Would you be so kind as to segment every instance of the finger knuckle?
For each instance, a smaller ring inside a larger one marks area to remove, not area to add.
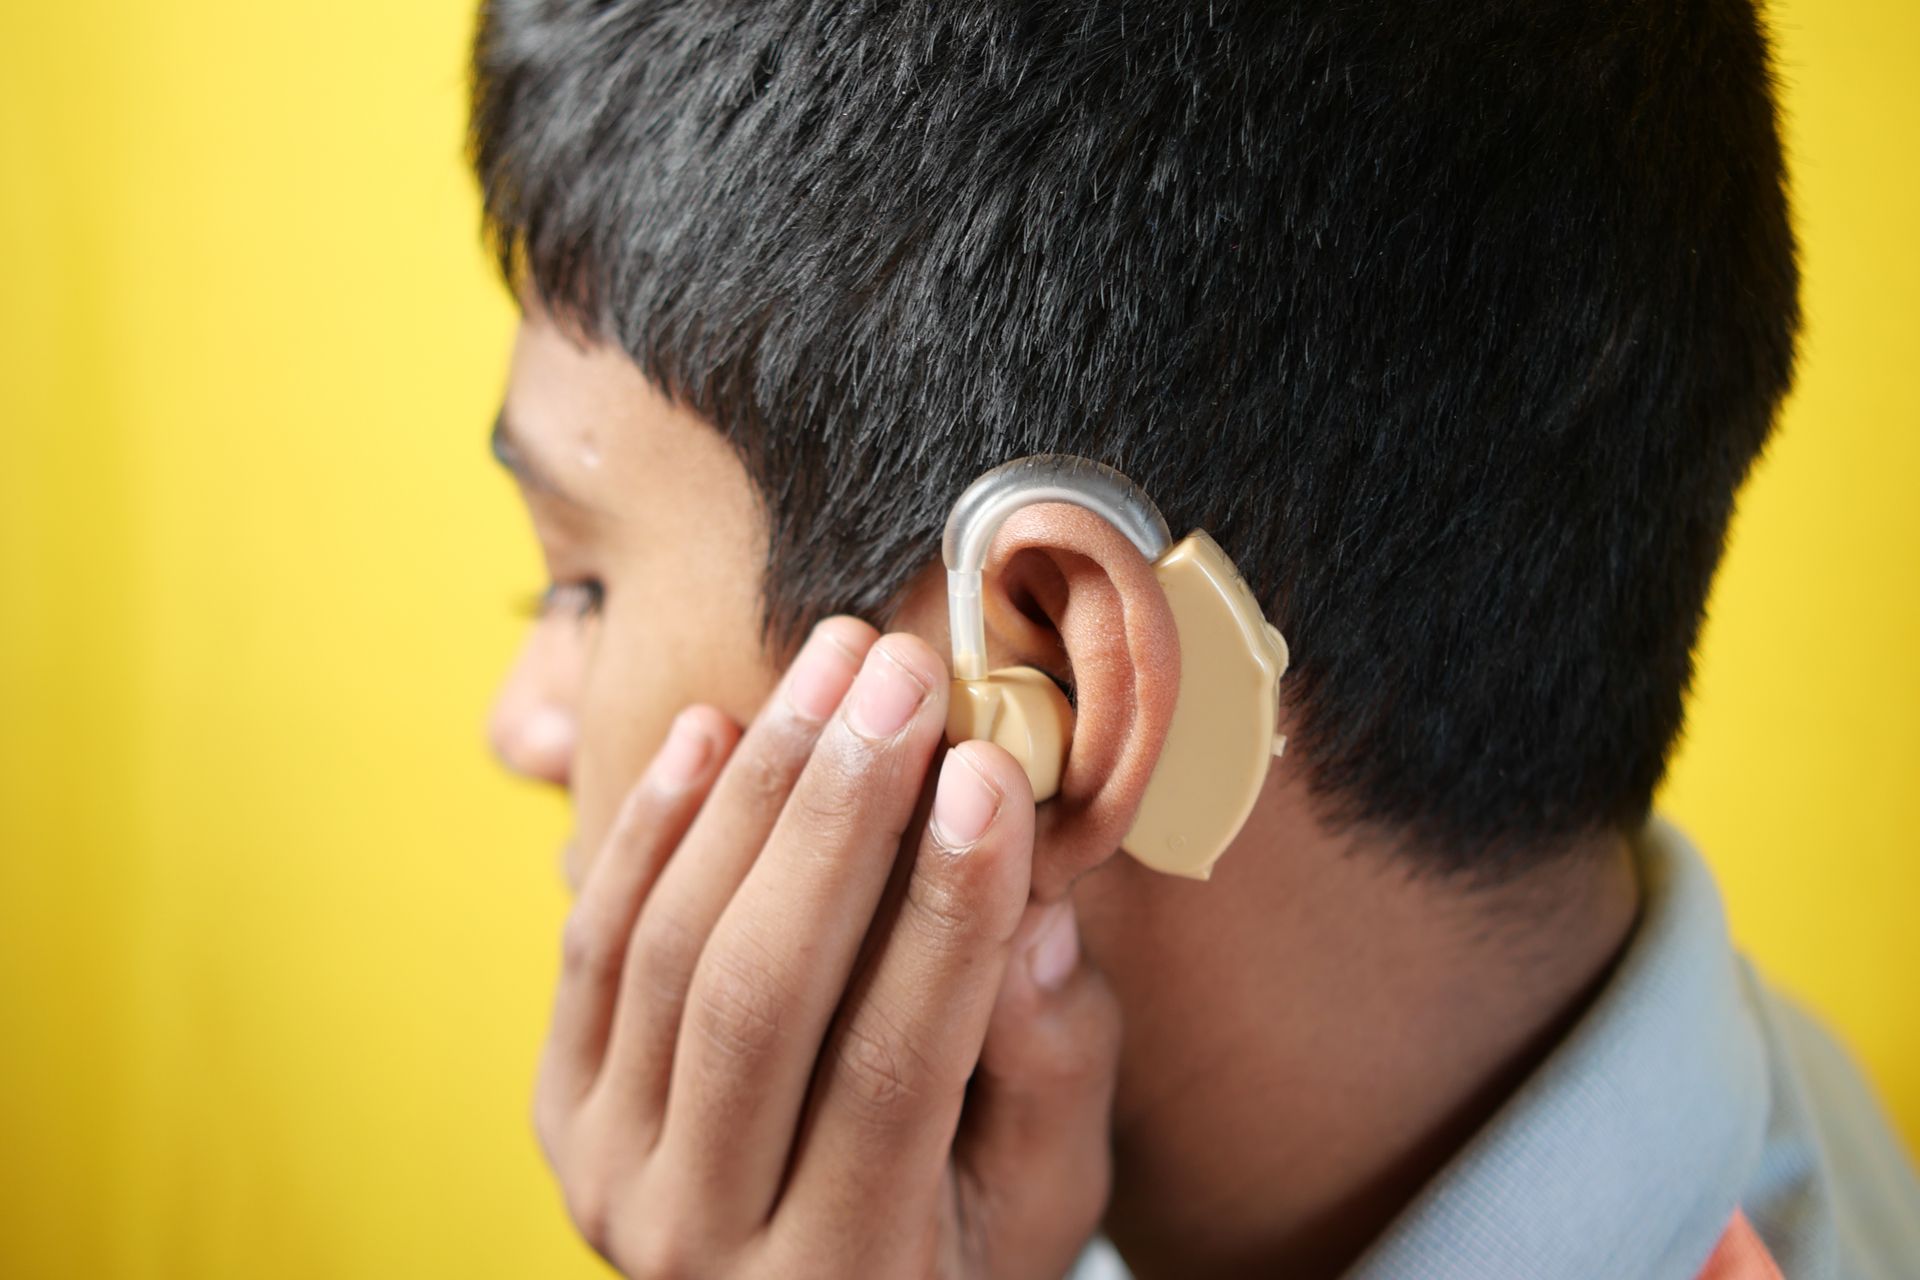
[[[655,1224],[624,1248],[620,1268],[631,1280],[686,1280],[696,1274],[695,1252],[684,1234],[663,1221]]]
[[[583,1241],[628,1280],[685,1280],[696,1275],[713,1273],[714,1248],[697,1245],[693,1216],[672,1202],[675,1197],[637,1193],[646,1181],[638,1178],[629,1183],[603,1176],[580,1179],[567,1193],[568,1214]]]
[[[1010,937],[1017,926],[1027,898],[1026,872],[1019,862],[1020,852],[986,840],[958,853],[940,846],[930,831],[916,860],[907,888],[908,907],[922,913],[930,928],[939,928],[956,940],[967,941],[979,936]]]
[[[563,1197],[569,1219],[582,1240],[603,1257],[611,1259],[614,1197],[611,1180],[596,1173],[578,1173],[562,1182]]]
[[[883,1126],[897,1120],[901,1110],[959,1101],[973,1066],[970,1061],[948,1061],[936,1052],[930,1052],[925,1037],[931,1031],[892,1011],[872,992],[865,1003],[846,1021],[836,1047],[835,1060],[844,1094],[868,1120]]]
[[[644,916],[631,945],[622,974],[622,1008],[640,1019],[639,1026],[657,1029],[679,1027],[698,962],[703,939],[699,932],[679,917],[664,913]]]
[[[561,938],[562,965],[565,975],[578,979],[605,979],[613,977],[620,963],[621,950],[615,929],[599,912],[584,904],[571,911],[563,926]]]
[[[933,1085],[924,1066],[901,1038],[856,1019],[842,1037],[838,1059],[841,1088],[859,1112],[875,1120],[890,1117],[933,1092]]]
[[[941,864],[967,861],[944,853],[920,857],[908,879],[903,902],[915,936],[924,947],[943,957],[964,949],[981,935],[982,925],[980,876],[975,871]]]
[[[753,1062],[765,1060],[776,1047],[783,1025],[782,1012],[788,1003],[786,990],[766,965],[737,954],[716,958],[699,978],[689,1015],[697,1032],[718,1051],[736,1061]]]
[[[790,734],[770,728],[762,731],[749,746],[737,755],[731,766],[736,772],[729,783],[738,790],[741,807],[754,810],[767,809],[777,810],[789,791],[805,757],[805,744],[793,741]]]
[[[792,822],[811,838],[837,844],[863,829],[867,801],[861,771],[847,762],[839,752],[822,748],[788,801]]]

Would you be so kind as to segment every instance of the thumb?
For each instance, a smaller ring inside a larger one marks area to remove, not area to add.
[[[1061,1276],[1098,1226],[1111,1186],[1110,1119],[1120,1041],[1121,1011],[1111,988],[1081,952],[1074,908],[1070,898],[1045,906],[1031,905],[1014,938],[954,1149],[990,1276]]]

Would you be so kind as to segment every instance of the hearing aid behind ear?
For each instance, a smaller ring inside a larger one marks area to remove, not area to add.
[[[1269,624],[1237,568],[1208,533],[1196,529],[1175,545],[1159,510],[1139,487],[1114,468],[1072,454],[1040,454],[1017,459],[984,473],[958,498],[944,530],[943,553],[947,568],[954,671],[946,732],[950,743],[976,738],[994,741],[1021,762],[1038,803],[1057,793],[1074,724],[1074,710],[1054,680],[1032,667],[987,668],[981,589],[985,556],[999,527],[1014,510],[1039,502],[1068,502],[1093,511],[1121,530],[1151,563],[1167,597],[1179,637],[1181,668],[1174,716],[1135,819],[1121,847],[1145,865],[1166,873],[1204,879],[1245,822],[1284,739],[1273,732],[1278,713],[1278,682],[1290,661],[1285,639]]]

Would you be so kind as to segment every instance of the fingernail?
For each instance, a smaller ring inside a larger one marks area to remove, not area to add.
[[[1042,989],[1053,991],[1063,986],[1075,967],[1079,957],[1079,944],[1075,914],[1070,902],[1062,901],[1050,909],[1050,918],[1041,928],[1028,953],[1029,968],[1034,981]]]
[[[927,687],[877,644],[870,652],[852,690],[849,721],[856,731],[870,739],[888,738],[899,732],[908,722],[927,694]]]
[[[675,719],[657,759],[658,776],[665,785],[677,789],[691,785],[706,765],[712,746],[712,739],[683,711]]]
[[[944,848],[958,850],[972,845],[990,826],[1000,804],[1000,795],[971,764],[960,750],[947,751],[938,783],[930,822],[936,839]]]
[[[787,697],[791,705],[803,715],[814,721],[824,721],[836,707],[848,673],[856,663],[854,655],[829,633],[816,628],[796,659],[787,684]]]

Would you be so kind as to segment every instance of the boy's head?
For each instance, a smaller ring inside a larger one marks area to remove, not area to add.
[[[1237,562],[1294,651],[1284,688],[1292,756],[1329,821],[1388,829],[1432,867],[1499,877],[1589,834],[1641,821],[1679,728],[1697,629],[1734,500],[1792,376],[1797,280],[1764,39],[1749,4],[1392,3],[1040,5],[787,2],[752,5],[492,0],[476,41],[471,147],[493,245],[526,313],[507,400],[520,448],[592,493],[598,517],[528,491],[556,578],[605,581],[604,613],[542,620],[496,714],[496,738],[522,768],[573,785],[586,832],[610,819],[615,789],[684,701],[716,701],[744,718],[812,621],[839,611],[887,624],[897,609],[938,597],[939,538],[950,503],[979,472],[1022,453],[1070,451],[1114,464],[1153,495],[1176,534],[1204,526]],[[1051,622],[1044,585],[1018,602],[1042,630]],[[1054,665],[1070,684],[1080,677],[1067,644]]]

